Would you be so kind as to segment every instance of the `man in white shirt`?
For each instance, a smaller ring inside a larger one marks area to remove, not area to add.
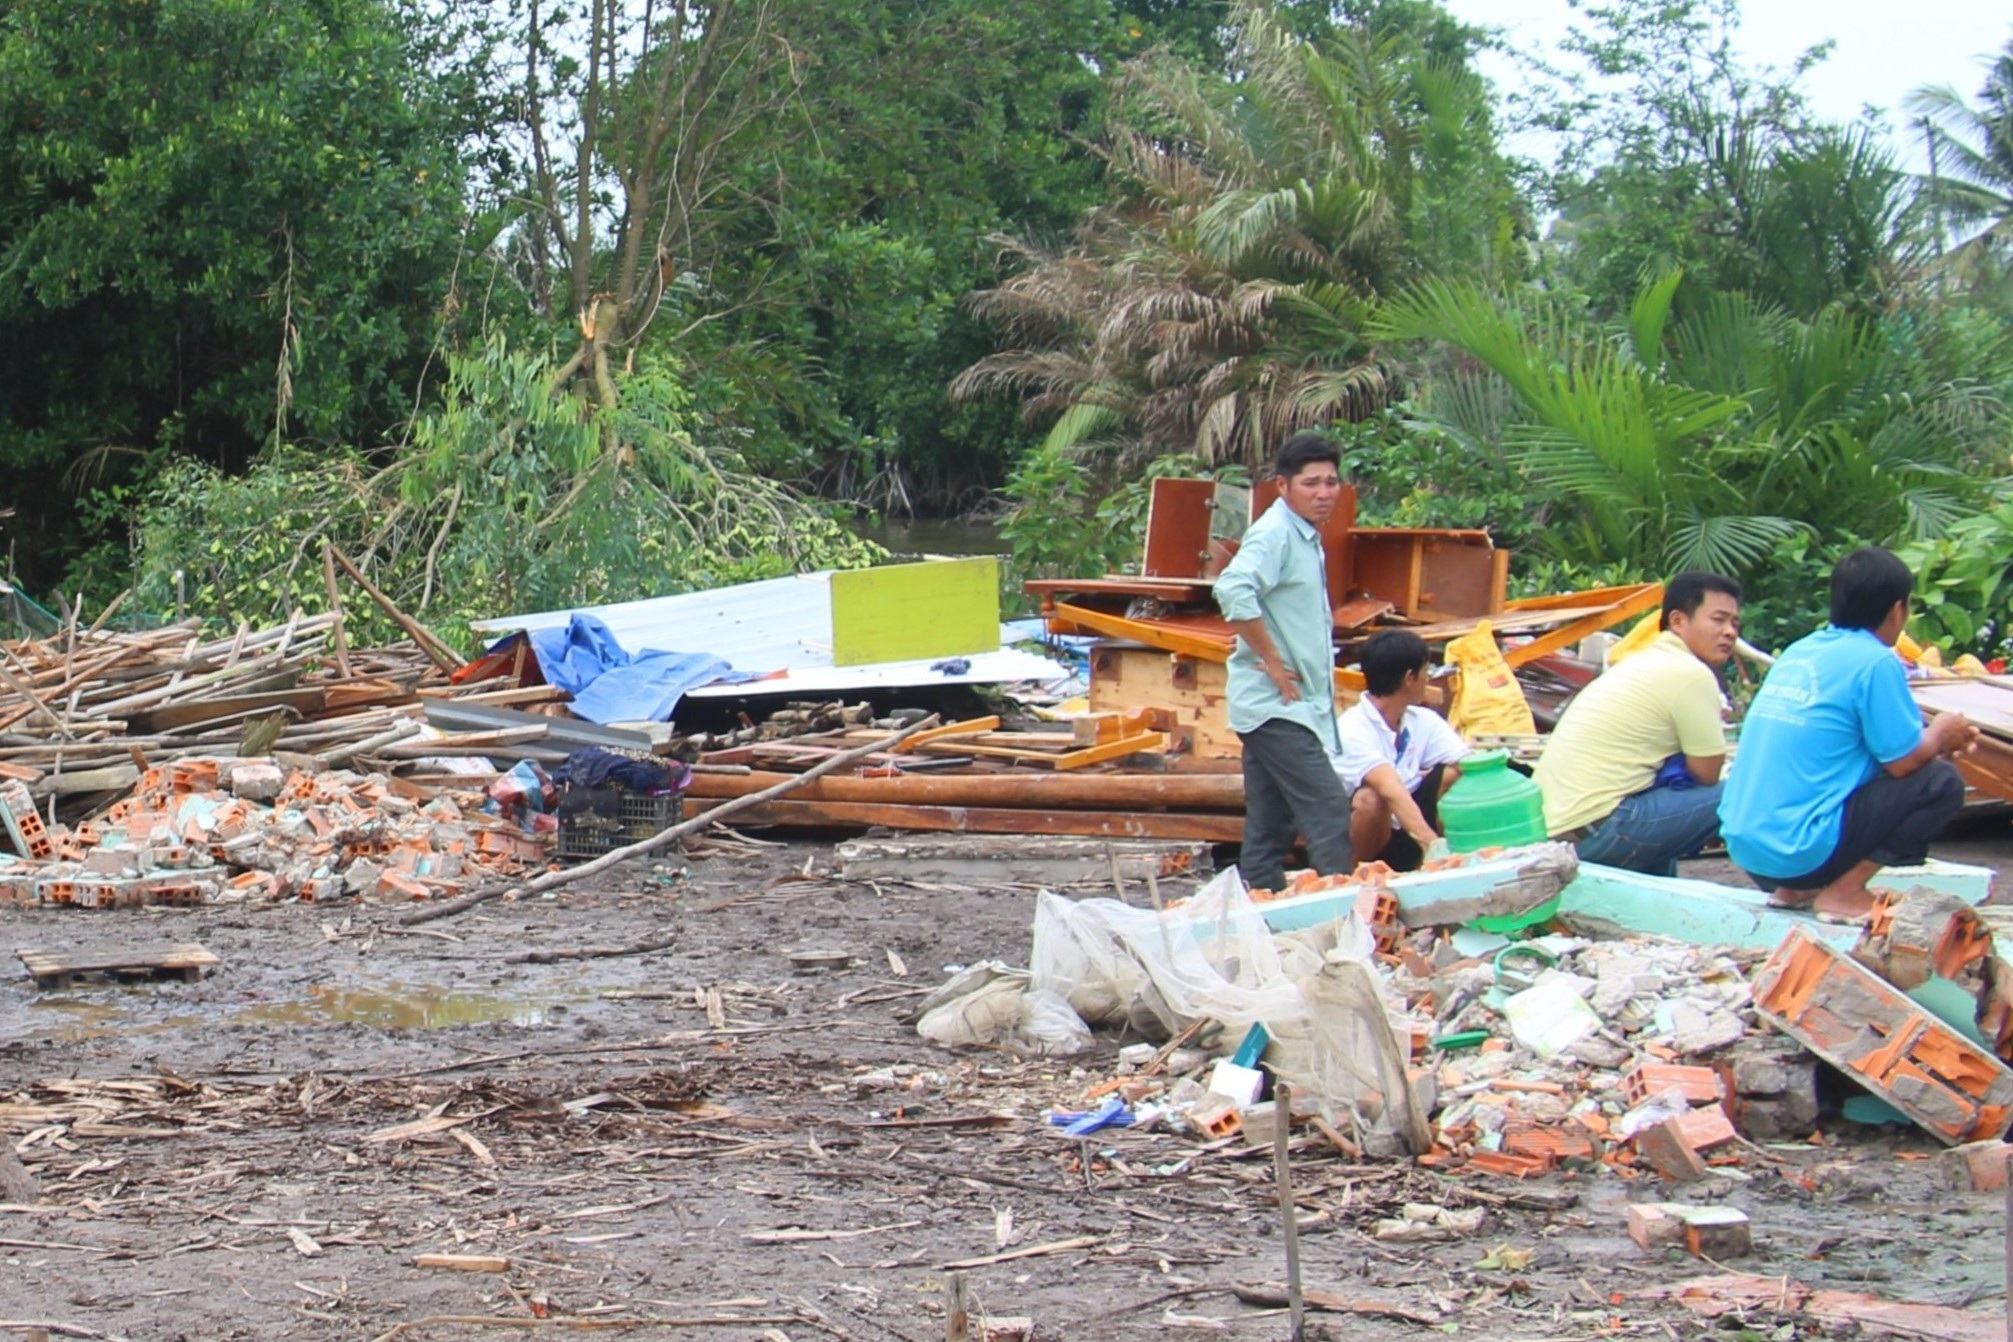
[[[1426,642],[1408,629],[1380,631],[1365,642],[1359,659],[1367,690],[1357,703],[1337,716],[1342,750],[1335,768],[1351,798],[1351,841],[1358,862],[1382,860],[1397,871],[1416,871],[1437,839],[1437,801],[1460,776],[1458,763],[1469,749],[1442,716],[1424,706],[1431,664]]]

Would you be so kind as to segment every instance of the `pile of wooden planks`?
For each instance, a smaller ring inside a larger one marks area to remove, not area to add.
[[[449,702],[502,709],[556,702],[564,696],[544,685],[520,688],[509,675],[457,685],[450,682],[439,651],[412,641],[370,650],[342,646],[340,614],[296,615],[285,624],[260,631],[241,626],[228,638],[207,637],[193,619],[142,632],[70,625],[51,638],[0,643],[0,779],[25,782],[36,797],[85,798],[120,792],[132,786],[150,764],[192,757],[289,752],[328,767],[366,756],[385,761],[460,754],[530,745],[552,731],[544,719],[525,714],[419,742],[428,703]]]
[[[997,716],[946,724],[910,738],[900,754],[872,757],[856,777],[825,776],[781,799],[742,813],[746,823],[828,828],[885,827],[906,830],[1236,842],[1242,835],[1242,773],[1214,766],[1190,772],[1168,754],[1169,738],[1142,715],[1098,714],[1078,719],[1065,730],[1002,732]],[[702,754],[688,794],[687,811],[693,815],[773,785],[875,734],[846,729]]]

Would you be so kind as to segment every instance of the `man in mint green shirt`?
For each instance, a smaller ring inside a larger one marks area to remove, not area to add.
[[[1320,874],[1346,873],[1354,867],[1348,827],[1350,806],[1330,757],[1341,752],[1334,708],[1332,620],[1320,532],[1340,497],[1339,449],[1318,434],[1301,433],[1282,445],[1275,464],[1281,496],[1246,532],[1237,554],[1215,582],[1215,599],[1238,636],[1227,674],[1229,723],[1242,742],[1246,810],[1240,869],[1248,886],[1277,891],[1285,886],[1284,864],[1296,833],[1305,838],[1310,862]]]

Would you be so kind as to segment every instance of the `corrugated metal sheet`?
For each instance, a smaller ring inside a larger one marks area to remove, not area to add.
[[[707,686],[691,692],[694,697],[728,697],[758,693],[847,693],[866,689],[949,683],[993,683],[1057,679],[1069,670],[1049,659],[1009,649],[969,654],[969,671],[953,677],[930,669],[930,661],[893,662],[845,667],[833,666],[829,570],[706,591],[579,609],[602,620],[630,653],[648,649],[717,655],[743,672],[788,674],[754,684]],[[575,611],[559,610],[505,617],[473,623],[472,629],[489,636],[565,625]]]

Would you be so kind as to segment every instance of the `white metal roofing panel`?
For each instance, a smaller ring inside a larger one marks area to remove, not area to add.
[[[969,653],[970,670],[956,677],[930,670],[931,661],[894,662],[845,667],[833,666],[829,570],[703,591],[600,606],[508,616],[472,623],[471,628],[485,636],[564,626],[574,613],[591,614],[606,624],[625,650],[633,653],[647,649],[717,655],[739,670],[758,674],[786,670],[790,676],[762,682],[703,687],[690,693],[705,697],[792,692],[841,692],[860,688],[945,683],[989,683],[1054,679],[1068,674],[1067,668],[1042,657],[1009,649]]]

